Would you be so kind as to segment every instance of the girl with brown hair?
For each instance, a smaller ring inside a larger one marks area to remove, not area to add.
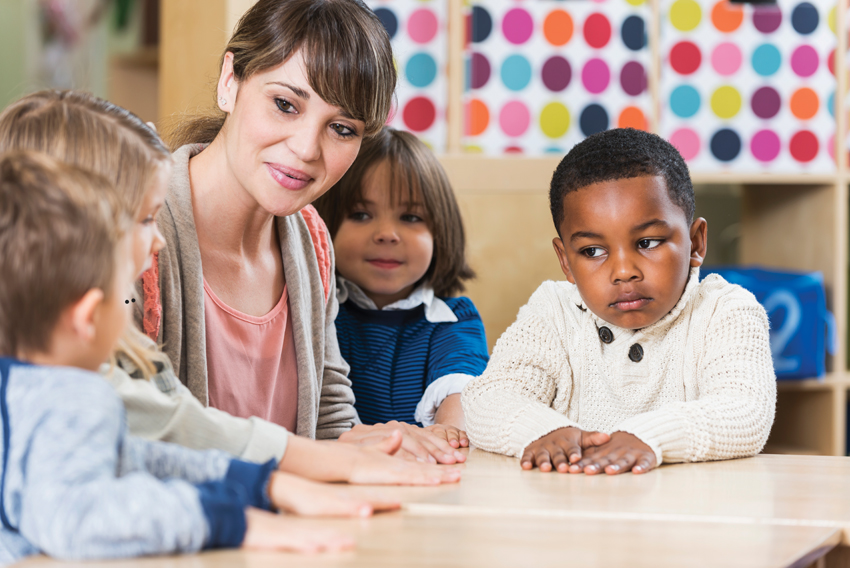
[[[468,380],[483,373],[489,357],[482,321],[473,303],[466,297],[451,297],[464,290],[463,282],[475,276],[466,261],[463,223],[450,182],[434,154],[412,134],[384,127],[378,135],[364,142],[354,164],[331,191],[315,203],[329,228],[337,255],[339,310],[336,322],[341,351],[349,365],[357,409],[364,423],[399,421],[420,423],[448,438],[453,447],[467,446],[459,395]]]

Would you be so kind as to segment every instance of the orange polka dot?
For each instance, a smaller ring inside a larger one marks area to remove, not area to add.
[[[618,125],[619,128],[633,128],[646,131],[648,127],[646,118],[642,110],[633,106],[628,106],[619,114]]]
[[[721,0],[714,5],[711,15],[711,18],[715,28],[722,32],[732,32],[739,28],[743,21],[744,13],[742,6],[733,4],[726,0]]]
[[[472,99],[467,106],[467,135],[472,136],[477,136],[483,133],[487,128],[489,124],[489,110],[485,103],[477,99]]]
[[[796,118],[803,120],[808,120],[815,116],[819,108],[819,101],[818,96],[811,88],[803,87],[794,92],[790,99],[790,105],[791,111]]]
[[[572,36],[574,25],[570,14],[562,10],[554,10],[545,18],[543,26],[544,35],[549,43],[555,46],[562,46],[569,42]]]

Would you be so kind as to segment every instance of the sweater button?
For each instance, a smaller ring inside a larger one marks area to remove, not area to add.
[[[634,362],[639,362],[642,360],[644,353],[642,346],[639,344],[635,344],[630,347],[629,353],[629,359]]]
[[[598,333],[601,341],[609,345],[614,339],[613,334],[609,328],[603,326],[603,327],[599,328]]]

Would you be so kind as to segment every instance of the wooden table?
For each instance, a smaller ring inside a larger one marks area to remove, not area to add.
[[[646,475],[590,476],[521,471],[516,460],[472,449],[460,484],[435,488],[385,488],[405,502],[403,511],[366,520],[302,520],[356,535],[357,552],[312,557],[233,551],[212,552],[192,556],[98,563],[98,568],[163,566],[182,568],[233,566],[261,568],[268,566],[365,567],[484,566],[489,567],[562,566],[570,562],[580,566],[730,566],[753,567],[806,566],[815,563],[846,566],[848,555],[843,547],[825,556],[838,544],[850,544],[850,458],[763,455],[744,460],[664,466]],[[45,558],[35,558],[23,563],[27,566],[59,565]],[[91,565],[62,563],[64,567]]]

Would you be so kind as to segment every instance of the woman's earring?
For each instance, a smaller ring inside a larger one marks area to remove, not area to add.
[[[227,104],[227,100],[223,97],[220,97],[219,100],[220,105],[224,106]]]

